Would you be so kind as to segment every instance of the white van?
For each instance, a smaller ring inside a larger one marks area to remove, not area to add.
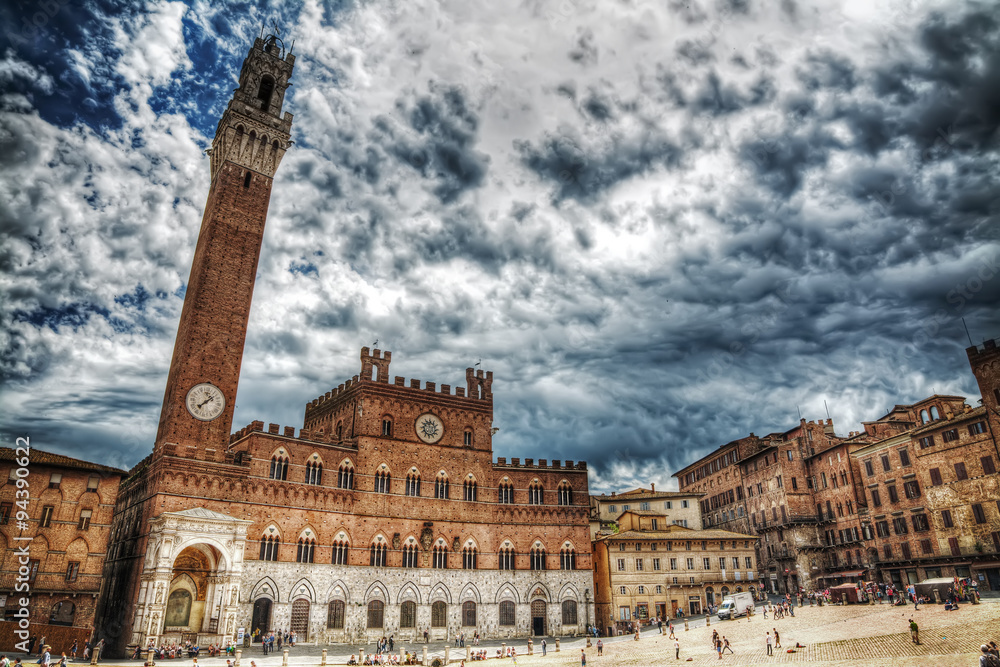
[[[718,618],[721,620],[735,618],[746,614],[748,607],[754,607],[754,603],[753,596],[748,592],[742,592],[724,596],[722,605],[718,608]]]

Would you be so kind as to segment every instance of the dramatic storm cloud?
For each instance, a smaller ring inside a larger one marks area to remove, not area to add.
[[[235,420],[300,425],[305,403],[359,372],[358,348],[375,342],[394,353],[392,374],[458,385],[476,361],[495,372],[496,454],[588,460],[593,489],[606,490],[652,481],[666,486],[672,472],[731,438],[780,431],[830,412],[841,435],[892,406],[938,392],[980,398],[965,359],[965,320],[975,341],[1000,335],[1000,134],[1000,24],[993,3],[721,1],[333,2],[269,3],[56,1],[0,9],[0,216],[2,431],[6,444],[26,433],[37,447],[129,467],[150,451],[208,185],[208,147],[252,38],[274,19],[298,58],[285,108],[295,114],[292,147],[277,173],[259,270]]]

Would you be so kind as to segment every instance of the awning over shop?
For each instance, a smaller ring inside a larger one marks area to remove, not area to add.
[[[855,571],[847,571],[839,573],[838,572],[838,576],[843,577],[858,577],[862,575],[866,570],[857,570]]]

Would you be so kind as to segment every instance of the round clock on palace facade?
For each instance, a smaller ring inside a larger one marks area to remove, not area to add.
[[[431,413],[426,413],[417,418],[415,425],[416,435],[423,441],[429,444],[433,444],[440,440],[443,435],[444,429],[442,421],[435,415]]]
[[[187,394],[185,402],[190,414],[197,419],[204,421],[211,421],[220,416],[225,408],[225,397],[219,388],[210,383],[200,383],[191,388]]]

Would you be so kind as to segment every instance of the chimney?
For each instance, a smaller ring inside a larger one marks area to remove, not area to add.
[[[655,484],[651,483],[651,491],[655,493]]]

